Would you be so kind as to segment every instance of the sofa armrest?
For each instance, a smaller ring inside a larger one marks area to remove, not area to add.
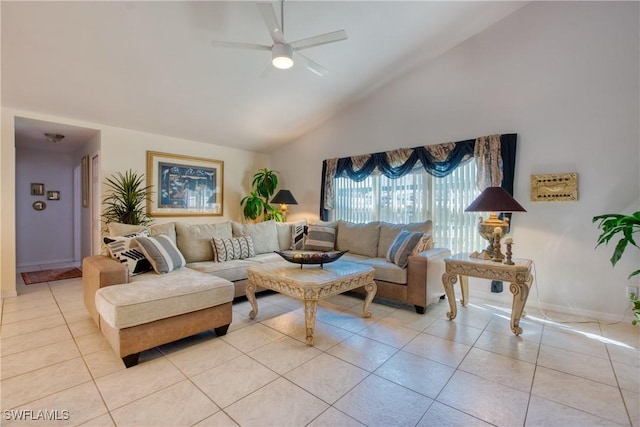
[[[444,258],[451,256],[451,251],[446,248],[433,248],[426,251],[413,255],[408,258],[407,284],[407,302],[416,306],[416,311],[419,307],[426,308],[428,304],[436,301],[440,296],[444,294],[444,288],[442,284],[442,276],[445,271]]]
[[[99,328],[99,315],[95,305],[95,294],[97,290],[103,287],[119,284],[123,284],[128,282],[128,270],[125,265],[107,256],[101,255],[97,255],[84,258],[82,266],[83,274],[83,297],[85,306]]]

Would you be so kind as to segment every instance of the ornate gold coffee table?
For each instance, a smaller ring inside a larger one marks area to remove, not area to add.
[[[355,289],[363,286],[367,292],[363,306],[363,317],[371,317],[369,307],[377,291],[377,286],[374,281],[374,271],[372,267],[344,261],[339,261],[329,264],[325,264],[322,269],[318,266],[305,266],[301,269],[299,264],[294,264],[282,262],[257,265],[248,268],[248,283],[245,290],[252,309],[249,315],[252,319],[258,315],[258,308],[255,296],[256,287],[260,286],[300,300],[304,301],[305,324],[306,330],[306,344],[312,347],[318,300]]]
[[[445,291],[450,307],[447,317],[452,320],[457,316],[457,310],[453,285],[457,282],[458,275],[460,279],[462,297],[461,305],[466,306],[468,298],[468,277],[473,277],[510,282],[510,290],[513,296],[510,326],[513,333],[518,336],[522,333],[522,329],[519,325],[533,279],[531,273],[532,261],[527,259],[513,259],[514,264],[510,265],[478,258],[473,258],[463,253],[444,259],[446,271],[442,278]]]

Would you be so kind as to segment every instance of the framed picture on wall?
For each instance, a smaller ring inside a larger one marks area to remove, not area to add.
[[[148,213],[153,216],[223,216],[223,161],[211,159],[149,151],[147,151],[147,185],[151,185],[151,194],[147,207]]]
[[[50,200],[60,200],[60,192],[58,191],[47,191],[47,199]]]
[[[45,189],[45,187],[43,183],[31,183],[31,188],[30,192],[32,196],[40,196],[44,195]]]
[[[81,192],[82,204],[83,208],[88,208],[89,206],[89,156],[85,155],[82,159],[81,164]]]

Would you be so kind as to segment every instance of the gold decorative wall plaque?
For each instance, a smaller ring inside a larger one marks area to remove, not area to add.
[[[578,201],[578,173],[564,173],[562,174],[553,174],[531,175],[531,201],[535,202],[564,201]]]

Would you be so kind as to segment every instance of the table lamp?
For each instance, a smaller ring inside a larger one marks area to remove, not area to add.
[[[286,217],[288,213],[288,205],[296,205],[298,204],[291,192],[288,190],[280,190],[272,199],[269,203],[276,204],[280,204],[280,210],[282,214],[284,223],[286,221]]]
[[[498,218],[497,213],[523,212],[527,211],[502,187],[487,187],[465,210],[465,212],[490,212],[488,219],[479,218],[479,224],[478,229],[481,236],[488,241],[488,247],[477,257],[491,260],[494,256],[494,250],[495,234],[496,228],[501,228],[503,236],[509,230],[509,223],[508,218],[502,219]]]

